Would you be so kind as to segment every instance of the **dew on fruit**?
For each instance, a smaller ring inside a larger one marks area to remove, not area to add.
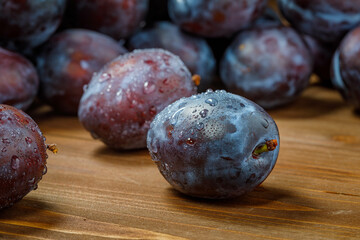
[[[111,79],[111,74],[108,73],[104,73],[100,76],[99,81],[99,82],[103,82],[107,81]]]
[[[199,115],[203,118],[207,117],[209,110],[208,109],[204,109],[200,111]]]
[[[211,106],[216,106],[218,102],[216,99],[212,98],[209,98],[205,100],[205,103],[209,104]]]
[[[18,157],[14,155],[13,157],[12,155],[11,162],[11,168],[15,170],[19,168],[20,164],[20,161]]]
[[[200,131],[204,129],[204,124],[201,122],[200,122],[196,124],[196,129]]]

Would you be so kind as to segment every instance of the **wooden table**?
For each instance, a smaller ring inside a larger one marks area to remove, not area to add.
[[[60,152],[56,155],[50,154],[48,161],[48,172],[40,183],[38,190],[32,192],[13,207],[0,212],[0,239],[360,239],[360,116],[355,114],[351,107],[344,103],[338,93],[332,90],[314,86],[308,89],[299,100],[290,106],[268,112],[273,116],[279,127],[281,138],[281,149],[277,164],[268,179],[259,187],[248,195],[238,199],[222,201],[199,200],[182,195],[173,190],[163,178],[150,158],[146,150],[138,151],[116,152],[106,147],[100,142],[92,139],[75,117],[58,116],[49,111],[41,111],[33,115],[47,138],[47,143],[57,143]]]

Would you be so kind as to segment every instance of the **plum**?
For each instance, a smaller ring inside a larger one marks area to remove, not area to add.
[[[247,193],[263,182],[275,166],[279,150],[279,133],[275,122],[262,108],[253,102],[240,96],[221,90],[207,92],[181,99],[171,104],[158,114],[151,124],[147,137],[147,146],[153,160],[164,177],[174,188],[181,192],[191,196],[207,198],[230,198],[240,196]]]
[[[279,7],[283,15],[291,24],[295,28],[302,33],[309,35],[321,41],[334,43],[339,41],[348,31],[356,27],[360,22],[360,0],[345,1],[341,0],[278,0]]]
[[[49,0],[45,1],[41,0],[24,0],[20,1],[16,0],[4,0],[0,2],[0,42],[6,46],[26,51],[43,43],[54,33],[60,24],[66,5],[66,0]]]
[[[23,110],[27,110],[28,108],[34,100],[38,92],[39,84],[39,80],[38,75],[35,68],[31,62],[24,57],[19,54],[0,48],[0,103],[11,105]]]
[[[360,27],[357,27],[346,35],[333,57],[332,68],[332,80],[333,84],[341,93],[345,99],[353,105],[354,105],[357,110],[360,110],[360,48]]]
[[[312,72],[312,58],[301,36],[291,28],[282,26],[277,27],[257,28],[251,29],[241,32],[227,49],[221,62],[220,68],[220,72],[222,80],[227,89],[232,92],[246,97],[267,109],[281,106],[294,101],[307,86]]]
[[[30,116],[18,109],[8,105],[0,104],[0,209],[11,206],[22,198],[31,191],[36,189],[39,182],[47,171],[46,164],[47,156],[46,152],[47,146],[45,143],[44,138],[38,126]]]
[[[236,1],[232,0],[169,0],[168,5],[169,15],[172,20],[183,29],[194,34],[197,34],[206,37],[215,37],[228,36],[248,26],[258,17],[259,17],[266,6],[268,0],[240,0]]]
[[[91,29],[108,35],[118,40],[124,38],[131,36],[135,31],[141,27],[142,23],[145,19],[148,8],[149,0],[78,0],[73,2],[74,8],[74,13],[75,18],[74,23],[75,27]]]
[[[58,33],[52,37],[49,41],[41,50],[37,58],[37,63],[41,84],[41,97],[57,111],[68,114],[76,115],[78,111],[78,107],[83,91],[84,86],[88,84],[92,77],[93,73],[98,71],[108,62],[114,59],[118,56],[128,51],[111,38],[106,35],[91,30],[79,29],[70,29],[65,31]]]
[[[310,52],[311,56],[312,56],[314,65],[313,68],[314,73],[318,75],[324,85],[331,85],[330,76],[330,70],[332,57],[336,49],[333,44],[325,43],[314,38],[308,35],[302,34],[302,36],[306,43]]]
[[[198,90],[203,91],[213,87],[216,63],[214,56],[211,49],[208,45],[205,40],[198,37],[192,36],[181,31],[179,27],[169,22],[158,22],[151,28],[140,32],[131,37],[129,44],[132,49],[155,48],[162,48],[171,52],[180,57],[189,69],[191,73],[201,75],[201,81]]]
[[[144,49],[142,50],[136,50],[130,53],[120,56],[103,67],[92,79],[81,99],[78,113],[79,119],[85,128],[91,133],[94,138],[99,138],[108,146],[115,149],[137,149],[146,147],[146,136],[149,126],[155,115],[170,103],[182,97],[189,96],[195,94],[197,90],[189,71],[179,57],[165,50],[159,49]]]

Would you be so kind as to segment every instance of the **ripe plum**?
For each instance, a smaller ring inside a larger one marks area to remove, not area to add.
[[[10,206],[21,199],[31,191],[36,189],[38,183],[46,172],[46,162],[47,156],[46,151],[47,147],[44,141],[44,138],[39,128],[32,118],[20,110],[5,104],[0,104],[0,209]]]
[[[140,26],[145,17],[148,10],[148,0],[78,0],[73,2],[74,6],[75,25],[76,27],[92,29],[111,36],[116,39],[126,38],[133,34]]]
[[[360,110],[360,48],[360,27],[357,27],[349,33],[346,36],[342,41],[338,49],[333,57],[332,72],[332,81],[335,87],[339,89],[342,94],[344,98],[356,107],[356,109]]]
[[[27,50],[37,46],[45,42],[56,30],[60,24],[63,13],[65,9],[66,0],[49,0],[45,1],[41,0],[25,0],[21,1],[15,0],[7,0],[5,1],[0,1],[0,41],[7,46],[10,47]]]
[[[222,80],[228,90],[234,93],[241,95],[254,101],[265,108],[274,108],[289,103],[298,97],[308,84],[309,78],[312,72],[312,59],[308,50],[301,36],[292,29],[283,26],[278,27],[256,28],[241,32],[227,49],[221,62],[220,71]]]
[[[0,48],[0,103],[14,106],[19,109],[26,110],[31,104],[34,100],[37,94],[39,85],[39,81],[37,73],[35,68],[32,63],[22,56],[16,53]]]
[[[179,27],[169,22],[158,22],[153,28],[140,32],[131,37],[129,44],[132,49],[155,48],[162,48],[171,52],[180,57],[185,64],[193,74],[197,74],[201,76],[201,81],[198,87],[198,91],[204,91],[212,87],[215,73],[216,62],[212,51],[204,39],[189,35],[181,31]]]
[[[179,191],[192,196],[208,198],[227,198],[240,196],[250,191],[263,182],[271,172],[276,162],[279,150],[279,135],[277,127],[273,119],[258,105],[240,96],[226,92],[222,89],[214,92],[210,91],[179,100],[168,106],[156,116],[150,126],[147,138],[147,146],[153,160],[157,165],[161,174],[173,187]]]
[[[136,50],[130,53],[122,55],[104,66],[102,70],[93,77],[87,89],[81,99],[78,113],[80,121],[87,130],[91,132],[92,136],[101,140],[110,147],[117,149],[133,149],[146,147],[146,136],[149,126],[155,115],[169,104],[179,98],[192,95],[196,93],[196,87],[192,80],[191,75],[189,71],[179,57],[165,50],[159,49],[144,49],[142,50]]]
[[[119,45],[116,41],[106,35],[94,31],[79,29],[70,29],[54,35],[46,45],[41,50],[40,54],[37,59],[37,64],[41,82],[41,95],[54,109],[63,113],[72,114],[77,114],[79,102],[83,92],[83,87],[89,83],[94,72],[98,71],[108,62],[114,59],[121,54],[125,53],[128,51]]]
[[[266,6],[267,0],[240,0],[236,1],[232,0],[184,0],[180,1],[176,0],[169,0],[168,7],[170,18],[183,29],[192,33],[207,37],[215,37],[228,36],[250,25],[252,21],[259,17]]]
[[[360,0],[346,1],[342,0],[278,0],[279,7],[283,15],[291,24],[295,28],[302,33],[304,33],[324,42],[337,42],[350,30],[356,27],[360,22]]]

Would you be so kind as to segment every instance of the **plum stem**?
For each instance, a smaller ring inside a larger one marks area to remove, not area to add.
[[[266,142],[259,145],[253,150],[252,155],[253,158],[258,158],[260,154],[271,151],[275,150],[278,144],[276,139],[272,139],[267,141]]]
[[[201,79],[202,78],[198,75],[196,74],[192,76],[192,81],[196,84],[194,85],[199,86]]]
[[[49,150],[55,154],[58,152],[58,148],[57,148],[56,144],[49,144],[46,146],[48,150]]]

